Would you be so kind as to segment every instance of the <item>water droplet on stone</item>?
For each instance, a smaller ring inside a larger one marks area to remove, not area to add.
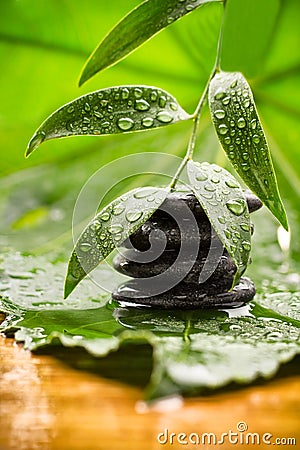
[[[135,109],[139,111],[146,111],[150,109],[150,105],[146,100],[142,99],[139,99],[135,101]]]
[[[142,120],[142,125],[147,128],[151,127],[152,126],[154,121],[152,117],[144,117]]]
[[[117,124],[120,129],[124,131],[130,130],[134,125],[134,121],[132,119],[128,118],[120,118],[119,120],[118,118]]]
[[[163,123],[168,123],[172,121],[173,119],[172,115],[168,112],[166,111],[162,111],[158,113],[156,117],[157,119],[158,120]]]
[[[129,210],[126,214],[126,219],[130,222],[134,222],[138,220],[142,217],[143,213],[142,211],[134,210]]]
[[[241,117],[241,118],[238,119],[237,124],[238,128],[242,129],[245,128],[246,124],[246,123],[245,119]]]
[[[225,135],[228,131],[228,129],[226,125],[224,124],[220,124],[222,125],[219,125],[218,129],[220,134],[223,135]]]
[[[218,109],[220,110],[216,110],[214,113],[215,117],[218,119],[222,119],[224,118],[226,114],[224,110]]]
[[[235,200],[229,200],[226,204],[226,205],[229,210],[230,211],[237,216],[238,216],[242,215],[246,208],[246,205],[244,200],[242,199],[237,199]]]

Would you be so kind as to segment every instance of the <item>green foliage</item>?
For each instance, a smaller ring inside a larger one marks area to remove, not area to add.
[[[161,30],[197,8],[203,4],[221,0],[193,0],[192,4],[189,0],[182,0],[179,2],[176,0],[171,0],[167,2],[163,2],[159,0],[146,0],[139,5],[123,18],[104,39],[95,50],[89,59],[84,69],[79,82],[80,85],[100,71],[114,64],[129,54]]]
[[[153,214],[157,210],[164,200],[169,190],[150,187],[144,187],[127,192],[125,196],[118,198],[100,211],[82,233],[78,240],[70,258],[65,285],[65,297],[67,297],[82,279],[89,273],[116,248],[116,246],[121,244]]]
[[[9,280],[0,297],[0,310],[8,314],[5,320],[0,326],[0,330],[6,333],[14,333],[17,342],[24,342],[24,347],[31,350],[44,349],[51,352],[59,345],[66,347],[81,347],[94,357],[101,358],[131,343],[137,351],[139,346],[147,343],[153,348],[152,365],[152,375],[145,394],[148,400],[164,397],[175,393],[193,395],[228,385],[233,382],[240,384],[247,384],[261,378],[269,378],[277,372],[280,365],[292,360],[300,351],[300,322],[297,314],[300,304],[300,293],[294,293],[286,302],[286,311],[279,311],[280,293],[266,298],[259,296],[256,303],[240,310],[238,317],[228,311],[177,311],[168,312],[134,308],[120,308],[116,305],[104,305],[110,296],[103,293],[98,302],[93,299],[91,291],[81,292],[80,299],[75,292],[66,303],[61,299],[59,282],[50,282],[49,276],[54,280],[60,279],[62,270],[61,264],[51,265],[42,258],[35,258],[7,256],[6,261],[1,267],[3,280]],[[21,295],[18,302],[14,301],[15,292],[19,291],[22,284]],[[125,353],[119,355],[119,365]],[[135,371],[134,365],[126,370]],[[119,370],[116,364],[112,370]],[[45,275],[45,267],[49,273]],[[49,281],[45,284],[45,276]]]
[[[262,64],[273,35],[280,8],[280,0],[227,0],[224,16],[222,43],[220,58],[223,71],[239,71],[247,76],[252,77],[260,73]]]
[[[222,72],[215,75],[210,84],[209,93],[209,104],[212,117],[218,137],[225,151],[237,172],[243,180],[264,203],[277,218],[284,228],[288,229],[287,217],[279,195],[277,184],[269,149],[256,109],[252,93],[248,83],[240,73],[230,73]]]
[[[228,252],[235,262],[237,267],[237,271],[235,275],[234,284],[238,281],[240,277],[246,269],[248,263],[251,246],[250,221],[248,208],[241,187],[235,178],[227,171],[214,164],[203,163],[201,164],[188,161],[188,172],[191,186],[196,196],[204,210],[212,225]]]
[[[75,135],[103,135],[146,130],[150,128],[155,128],[189,118],[188,114],[184,111],[173,97],[165,91],[150,86],[118,86],[84,95],[62,107],[45,120],[31,139],[26,152],[26,157],[44,141],[51,139]]]

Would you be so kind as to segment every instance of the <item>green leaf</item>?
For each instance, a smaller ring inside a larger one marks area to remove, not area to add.
[[[173,0],[166,2],[159,0],[146,0],[139,5],[121,20],[109,33],[94,51],[87,62],[83,70],[79,83],[81,85],[98,72],[112,65],[130,53],[161,30],[195,9],[206,3],[220,0],[193,0],[193,2],[186,0],[181,1]]]
[[[43,122],[29,142],[26,153],[27,157],[43,142],[50,139],[78,135],[104,135],[147,130],[163,126],[191,118],[180,106],[174,97],[162,90],[154,87],[140,86],[121,86],[104,89],[82,96],[65,105],[56,111]]]
[[[285,298],[290,317],[277,311],[282,293],[257,298],[256,303],[232,311],[160,311],[152,309],[121,307],[117,304],[106,304],[110,299],[110,295],[97,290],[98,300],[80,286],[80,294],[74,293],[68,302],[63,301],[60,289],[62,264],[51,264],[44,259],[11,255],[6,255],[1,264],[1,286],[0,309],[7,316],[0,326],[0,331],[10,335],[14,332],[16,341],[23,342],[26,349],[35,350],[42,348],[53,352],[58,345],[64,346],[67,353],[69,348],[80,347],[86,350],[85,363],[89,354],[94,358],[104,358],[113,351],[115,355],[112,371],[118,370],[118,363],[126,364],[126,344],[131,343],[139,356],[138,350],[146,341],[153,349],[153,366],[152,375],[146,391],[146,398],[150,400],[174,394],[194,395],[235,383],[248,384],[262,377],[269,378],[275,375],[280,365],[292,360],[300,351],[300,323],[295,314],[300,306],[300,293],[296,292]],[[92,367],[92,359],[84,367]],[[79,351],[77,357],[79,366],[81,357]],[[124,353],[115,353],[123,347]],[[108,358],[102,365],[110,363]],[[260,305],[267,303],[267,308]]]
[[[280,198],[275,174],[269,149],[255,105],[254,99],[249,85],[241,73],[234,73],[220,72],[215,75],[210,84],[209,91],[209,106],[216,131],[220,142],[234,167],[243,180],[270,210],[286,230],[288,225],[285,210]]]
[[[204,210],[217,234],[230,255],[236,263],[237,271],[235,275],[234,284],[236,284],[240,277],[246,269],[248,263],[251,247],[250,218],[247,204],[241,187],[235,178],[226,170],[214,164],[200,163],[188,161],[188,174],[192,189]]]
[[[65,285],[65,299],[83,278],[89,273],[119,245],[120,245],[156,211],[163,202],[167,195],[169,189],[165,189],[150,187],[145,187],[132,190],[112,202],[98,213],[84,230],[76,243],[69,262]]]
[[[272,38],[280,6],[280,0],[226,0],[225,14],[222,35],[221,60],[221,66],[224,71],[238,71],[242,72],[247,76],[252,77],[261,71],[262,62]]]

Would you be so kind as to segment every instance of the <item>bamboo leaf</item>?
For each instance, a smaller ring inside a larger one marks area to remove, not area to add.
[[[78,239],[69,261],[68,269],[65,284],[65,299],[83,278],[89,273],[115,249],[119,245],[148,219],[159,207],[162,203],[167,195],[169,189],[164,189],[152,187],[146,187],[133,190],[118,198],[101,210],[89,224]]]
[[[161,30],[192,11],[204,4],[220,0],[183,0],[170,0],[166,2],[159,0],[146,0],[139,5],[125,16],[109,33],[94,51],[87,62],[83,70],[79,83],[80,86],[98,72],[112,65],[133,51]]]
[[[286,230],[288,227],[286,213],[279,194],[276,177],[268,145],[256,108],[251,88],[241,73],[220,72],[212,79],[209,89],[209,105],[212,117],[219,140],[234,167],[244,181],[249,187],[271,211]]]
[[[192,189],[209,219],[212,225],[229,254],[235,262],[237,267],[237,271],[235,275],[234,284],[236,284],[246,268],[248,263],[251,247],[250,219],[247,204],[240,185],[234,177],[224,169],[214,164],[202,163],[203,164],[188,161],[188,174]]]
[[[63,106],[47,118],[38,129],[28,144],[26,156],[30,155],[41,143],[50,139],[72,136],[89,135],[102,135],[141,131],[168,125],[182,120],[186,120],[191,117],[182,109],[173,96],[162,90],[154,87],[140,86],[120,86],[103,89],[80,97]]]

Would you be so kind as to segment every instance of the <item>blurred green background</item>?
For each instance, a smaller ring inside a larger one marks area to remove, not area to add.
[[[85,0],[0,0],[0,51],[2,64],[1,77],[0,122],[1,150],[0,179],[0,210],[1,218],[0,241],[2,252],[14,250],[36,254],[49,254],[55,252],[61,259],[67,259],[72,247],[71,226],[74,204],[84,182],[99,168],[111,160],[134,153],[162,151],[179,156],[184,155],[192,124],[185,122],[145,133],[98,137],[75,137],[47,142],[26,161],[24,157],[25,148],[34,131],[48,115],[63,104],[85,93],[105,87],[124,84],[144,84],[158,86],[172,93],[186,110],[192,113],[198,101],[214,62],[218,34],[222,16],[222,5],[215,3],[199,9],[169,27],[124,60],[94,77],[81,88],[77,87],[80,72],[89,54],[117,21],[138,4],[139,0]],[[259,111],[269,142],[283,200],[287,210],[292,232],[290,254],[281,251],[276,232],[278,225],[268,212],[264,211],[255,216],[256,234],[254,241],[254,259],[259,273],[263,267],[277,268],[288,261],[300,261],[300,151],[300,32],[300,0],[281,0],[281,6],[272,40],[258,73],[249,81],[253,89]],[[228,168],[226,157],[218,143],[206,108],[202,118],[194,159],[215,162]],[[94,195],[101,197],[102,191],[108,189],[110,180],[103,177]],[[142,172],[151,167],[141,167]]]

